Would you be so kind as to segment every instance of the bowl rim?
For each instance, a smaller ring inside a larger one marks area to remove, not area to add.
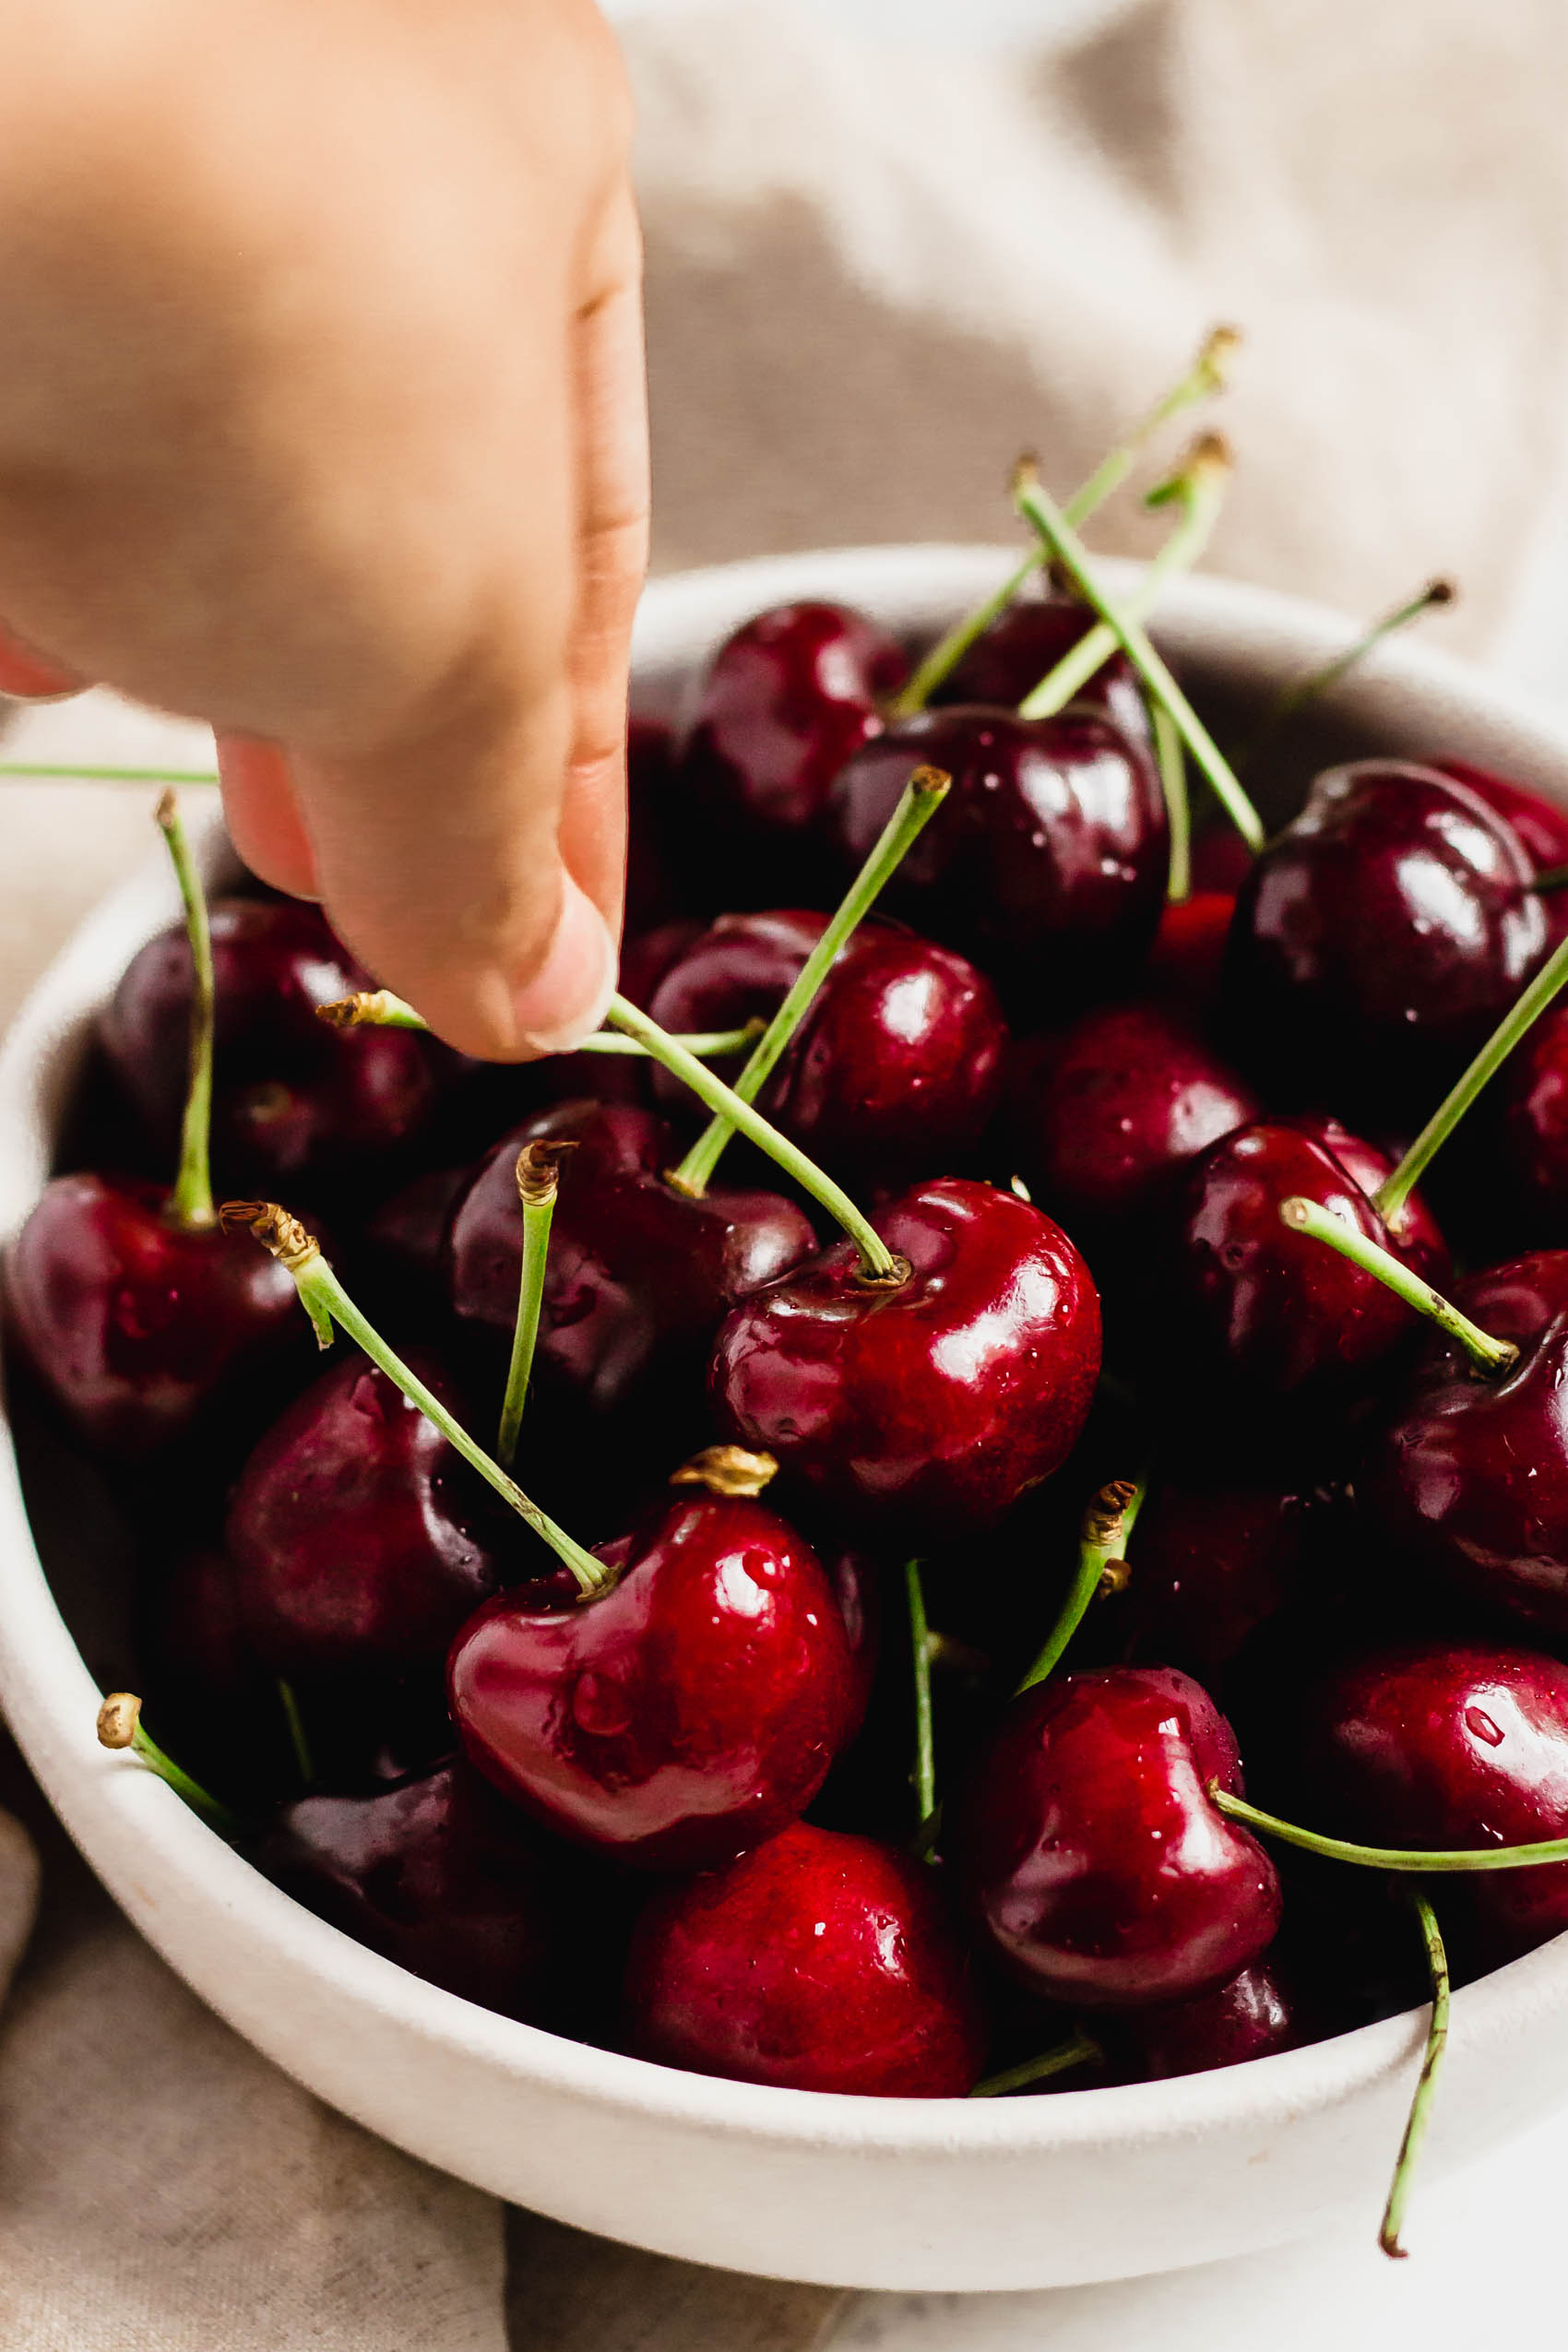
[[[422,2038],[608,2110],[629,2110],[755,2142],[1007,2158],[1124,2140],[1188,2142],[1218,2131],[1266,2132],[1303,2110],[1342,2103],[1406,2063],[1423,2034],[1421,2008],[1293,2051],[1206,2073],[1014,2099],[900,2099],[756,2085],[671,2069],[503,2017],[417,1978],[303,1908],[205,1824],[154,1775],[96,1746],[97,1688],[53,1599],[27,1521],[14,1445],[0,1408],[0,1701],[18,1743],[72,1835],[115,1852],[143,1887],[163,1869],[228,1912],[243,1911],[279,1967],[302,1966]],[[769,603],[813,595],[939,618],[967,594],[983,590],[1016,559],[1005,546],[936,543],[805,552],[682,572],[650,583],[636,625],[636,661],[655,672],[695,630],[720,628]],[[0,1048],[0,1241],[6,1240],[34,1196],[59,1075],[102,1000],[111,955],[178,912],[172,884],[158,850],[89,915],[30,991]],[[1432,647],[1393,640],[1338,688],[1333,706],[1352,720],[1414,694],[1454,707],[1488,731],[1525,738],[1568,779],[1568,728],[1539,702]],[[1341,649],[1354,626],[1332,609],[1248,584],[1206,576],[1176,583],[1160,609],[1161,639],[1244,640],[1255,659],[1289,647],[1293,667]],[[1453,2035],[1475,2050],[1515,2038],[1528,2013],[1568,1998],[1568,1935],[1462,1989],[1455,1997]],[[199,828],[204,855],[217,862],[225,838],[215,807]],[[1113,588],[1135,579],[1142,566],[1108,562],[1100,567]],[[180,1969],[179,1938],[172,1935],[163,1955]]]

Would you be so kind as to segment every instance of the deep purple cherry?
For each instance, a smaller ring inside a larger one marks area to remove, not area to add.
[[[986,1529],[1067,1456],[1085,1421],[1100,1368],[1099,1298],[1082,1256],[1054,1221],[1009,1193],[955,1177],[917,1186],[875,1214],[875,1229],[909,1272],[886,1287],[863,1281],[854,1244],[840,1242],[739,1305],[719,1333],[709,1379],[715,1408],[732,1435],[776,1456],[790,1479],[857,1523],[929,1541]]]
[[[854,1679],[844,1623],[833,1589],[814,1551],[788,1524],[754,1499],[683,1491],[657,1507],[632,1534],[597,1549],[615,1580],[592,1598],[552,1606],[522,1591],[489,1601],[457,1635],[448,1664],[448,1701],[467,1754],[500,1789],[549,1829],[627,1863],[656,1871],[712,1869],[777,1833],[806,1808],[849,1732]]]
[[[1016,707],[1096,625],[1096,617],[1086,606],[1061,597],[1018,598],[976,640],[932,697],[933,703]],[[1148,742],[1150,730],[1142,687],[1124,654],[1112,654],[1074,699],[1100,710],[1135,742]]]
[[[876,1841],[798,1823],[726,1868],[656,1893],[636,1923],[627,1966],[624,2005],[628,2046],[635,2055],[691,2072],[802,2090],[908,2097],[963,2097],[972,2089],[984,2060],[985,2030],[963,1954],[931,1869]]]
[[[1279,1883],[1271,1859],[1253,1838],[1218,1813],[1206,1792],[1211,1779],[1232,1795],[1241,1793],[1240,1758],[1230,1728],[1198,1684],[1170,1669],[1128,1668],[1065,1674],[1029,1688],[1012,1701],[971,1771],[948,1846],[977,1918],[1002,1964],[1024,1984],[1071,2007],[1121,2009],[1188,1999],[1218,1987],[1260,1958],[1279,1925]]]

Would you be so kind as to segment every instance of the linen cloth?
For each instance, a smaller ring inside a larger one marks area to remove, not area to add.
[[[1027,445],[1064,488],[1179,368],[1208,323],[1231,316],[1249,333],[1226,422],[1242,463],[1213,557],[1218,566],[1371,613],[1440,569],[1459,573],[1465,600],[1440,629],[1549,681],[1568,643],[1567,160],[1554,115],[1568,63],[1568,17],[1550,0],[1150,0],[1075,45],[995,58],[864,43],[787,6],[714,3],[630,25],[648,256],[658,567],[828,542],[1001,536],[1006,469]],[[839,2298],[667,2263],[517,2214],[404,2157],[322,2108],[213,2020],[116,1917],[8,1755],[0,1769],[0,1985],[27,1931],[43,1856],[42,1919],[0,2017],[0,2343],[22,2352],[806,2352],[839,2324]],[[145,849],[151,796],[111,788],[0,786],[0,1024],[85,907]],[[1105,517],[1099,542],[1140,552],[1147,529],[1130,505]],[[122,756],[155,756],[164,722],[124,714]]]

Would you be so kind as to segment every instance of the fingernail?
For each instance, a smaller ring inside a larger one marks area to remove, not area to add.
[[[563,902],[555,931],[541,968],[514,1000],[515,1018],[524,1039],[541,1054],[573,1051],[602,1025],[615,985],[618,968],[617,950],[602,915],[568,873],[564,875]]]

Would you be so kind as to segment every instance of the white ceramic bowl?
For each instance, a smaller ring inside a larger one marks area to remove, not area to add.
[[[114,1897],[170,1963],[236,2029],[323,2098],[422,2157],[501,2195],[590,2230],[711,2264],[827,2283],[897,2289],[1004,2289],[1092,2281],[1201,2262],[1283,2240],[1354,2209],[1373,2228],[1412,2085],[1423,2020],[1411,2014],[1291,2054],[1186,2080],[1010,2101],[910,2103],[786,2092],[695,2077],[565,2041],[467,2004],[371,1954],[272,1888],[133,1760],[102,1752],[93,1736],[98,1693],[53,1599],[35,1550],[8,1442],[0,1447],[0,1705],[58,1813]],[[739,564],[658,582],[639,620],[638,670],[670,685],[742,618],[787,596],[822,595],[858,603],[900,628],[935,628],[992,585],[1011,557],[994,549],[925,547],[839,552]],[[90,1018],[137,945],[177,911],[156,859],[90,918],[31,997],[0,1056],[0,1236],[15,1231],[46,1176],[54,1125]],[[1479,2153],[1549,2111],[1568,2091],[1568,1936],[1458,1994],[1450,2056],[1425,2168],[1429,2175]],[[1339,692],[1334,707],[1364,749],[1468,755],[1568,799],[1568,743],[1558,730],[1477,673],[1413,645],[1388,648]],[[1259,690],[1339,649],[1351,631],[1334,614],[1220,580],[1174,588],[1160,619],[1161,640],[1183,665]]]

